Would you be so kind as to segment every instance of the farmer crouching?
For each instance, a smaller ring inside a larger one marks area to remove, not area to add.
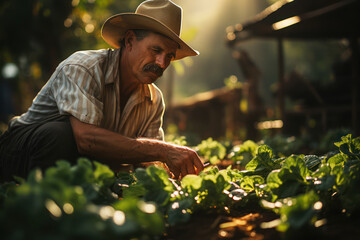
[[[182,18],[182,9],[169,0],[149,0],[140,4],[135,13],[124,13],[113,16],[106,20],[102,28],[102,38],[115,49],[93,50],[76,52],[60,64],[46,84],[37,95],[27,112],[11,120],[8,129],[0,138],[0,181],[12,180],[13,175],[25,177],[33,167],[44,169],[55,164],[56,160],[63,159],[75,162],[78,157],[85,156],[108,165],[115,170],[123,164],[136,164],[144,162],[160,161],[165,164],[176,177],[197,173],[203,169],[203,164],[196,152],[189,148],[164,142],[164,134],[162,128],[162,120],[164,112],[164,103],[161,91],[153,83],[160,77],[171,61],[190,56],[195,56],[199,54],[179,38]]]

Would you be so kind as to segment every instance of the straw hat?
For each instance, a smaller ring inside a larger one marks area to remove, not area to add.
[[[125,36],[126,31],[130,29],[144,29],[153,31],[164,35],[170,38],[179,44],[179,48],[176,53],[176,60],[189,56],[195,56],[199,54],[199,52],[193,49],[182,40],[180,36],[182,17],[182,8],[169,0],[148,0],[141,3],[136,10],[135,13],[123,13],[112,16],[106,20],[102,28],[102,37],[108,44],[115,48],[120,48],[120,42]]]

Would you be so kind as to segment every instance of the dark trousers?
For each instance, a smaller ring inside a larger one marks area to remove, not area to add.
[[[4,134],[0,136],[0,181],[11,181],[14,175],[19,177],[26,178],[29,172],[35,168],[39,168],[43,170],[51,166],[55,165],[56,161],[62,159],[74,163],[79,156],[70,122],[68,116],[62,116],[54,120],[28,125],[21,125],[10,127]]]

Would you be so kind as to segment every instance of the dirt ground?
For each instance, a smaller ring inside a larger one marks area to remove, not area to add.
[[[293,232],[286,236],[282,233],[278,232],[275,228],[262,229],[262,223],[271,221],[278,218],[277,214],[270,212],[265,212],[261,213],[245,211],[241,213],[232,213],[231,216],[227,215],[207,215],[195,214],[188,223],[169,228],[167,233],[163,238],[167,240],[193,240],[197,239],[216,240],[226,239],[247,240],[279,240],[283,239],[298,240],[313,240],[353,240],[360,239],[360,216],[347,217],[343,215],[333,216],[327,219],[327,223],[323,226],[318,228],[304,229]]]
[[[261,240],[280,239],[280,234],[274,229],[263,229],[260,227],[261,223],[270,221],[276,218],[276,215],[270,212],[264,213],[237,213],[229,215],[207,215],[195,214],[188,223],[171,228],[169,230],[165,238],[169,240],[179,240],[206,239],[211,240],[224,239]]]

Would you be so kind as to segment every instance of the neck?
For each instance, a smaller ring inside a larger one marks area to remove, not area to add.
[[[130,97],[133,92],[138,88],[140,84],[131,73],[131,66],[128,61],[127,59],[128,59],[126,55],[126,50],[121,52],[120,61],[120,96],[127,98]]]

